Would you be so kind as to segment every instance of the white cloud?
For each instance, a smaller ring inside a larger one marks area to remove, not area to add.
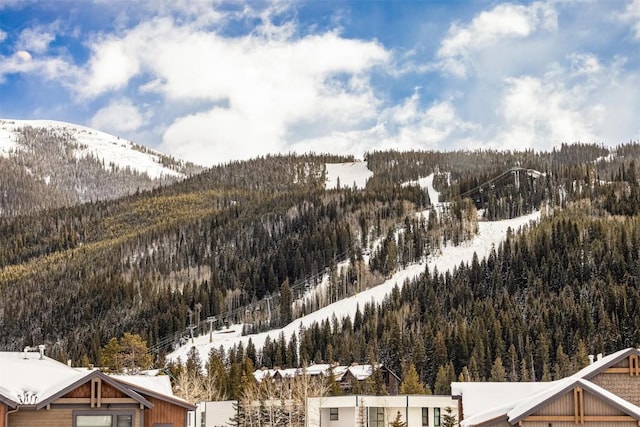
[[[605,66],[592,54],[573,54],[568,56],[565,67],[556,64],[553,71],[543,76],[521,76],[508,79],[497,112],[498,124],[487,146],[500,149],[516,149],[531,148],[539,150],[548,150],[562,143],[585,142],[616,144],[638,137],[637,117],[640,117],[640,101],[637,96],[640,78],[637,73],[629,73],[624,70],[624,61],[616,61]]]
[[[58,23],[54,23],[46,26],[38,26],[24,29],[21,33],[17,41],[16,46],[19,49],[28,51],[39,54],[46,52],[50,44],[55,40]]]
[[[0,43],[2,42],[6,39],[7,35],[7,33],[0,29]]]
[[[89,123],[91,127],[107,132],[118,134],[122,132],[129,132],[138,130],[146,122],[146,118],[140,112],[137,107],[132,104],[131,100],[127,99],[121,99],[113,102],[97,111]]]
[[[88,69],[81,79],[76,83],[76,89],[83,98],[96,96],[107,91],[119,89],[127,85],[129,79],[138,73],[140,68],[137,50],[145,48],[138,43],[134,44],[129,44],[126,39],[122,39],[109,37],[109,38],[95,42],[92,46],[93,54],[89,62]]]
[[[446,37],[442,42],[436,56],[439,60],[438,66],[444,71],[457,77],[465,77],[473,66],[474,58],[477,52],[493,47],[503,40],[516,39],[522,39],[530,36],[537,31],[542,30],[552,31],[557,29],[557,14],[552,5],[548,3],[535,2],[527,6],[510,4],[501,4],[488,11],[484,11],[478,14],[468,25],[452,24]]]
[[[466,122],[459,117],[453,104],[449,101],[438,101],[427,107],[420,107],[420,96],[417,91],[399,105],[383,109],[379,112],[379,121],[373,125],[362,130],[338,131],[327,132],[319,137],[301,140],[291,146],[292,150],[300,153],[309,151],[343,153],[359,156],[368,151],[392,149],[401,150],[425,150],[445,148],[454,148],[459,137],[463,136],[477,128],[476,124]]]
[[[55,57],[33,58],[29,52],[23,50],[19,50],[12,55],[5,57],[0,54],[0,83],[4,81],[5,76],[9,74],[22,73],[34,73],[42,75],[46,80],[61,79],[65,80],[76,74],[77,69],[63,59]]]
[[[176,104],[198,101],[214,104],[196,113],[176,117],[163,135],[162,149],[190,160],[209,163],[219,161],[221,152],[225,153],[224,158],[246,158],[250,155],[283,150],[287,136],[294,136],[303,124],[317,132],[325,132],[329,129],[352,129],[375,117],[380,102],[375,98],[368,76],[372,69],[387,62],[390,55],[379,43],[341,38],[335,31],[294,38],[290,28],[280,31],[271,24],[269,29],[235,38],[224,37],[214,32],[187,25],[177,25],[169,18],[159,18],[139,25],[121,36],[95,40],[91,45],[92,54],[85,78],[78,82],[76,89],[82,97],[92,97],[126,87],[133,78],[147,80],[137,88],[142,92],[159,94],[168,102]]]
[[[634,33],[634,40],[640,40],[640,0],[632,0],[627,6],[624,12],[618,15],[618,17],[622,22],[627,23],[631,25]]]
[[[636,25],[639,0],[620,6],[620,14],[597,4],[549,1],[527,4],[498,4],[465,22],[454,22],[431,54],[418,48],[394,50],[373,39],[345,38],[339,29],[322,29],[297,22],[294,2],[241,2],[219,9],[219,0],[151,0],[133,4],[105,2],[103,7],[123,7],[114,32],[86,35],[89,60],[77,67],[70,56],[53,57],[48,51],[54,32],[23,32],[21,52],[0,59],[0,78],[11,73],[31,73],[73,88],[74,99],[102,106],[91,119],[91,125],[151,145],[162,140],[159,150],[205,165],[275,152],[332,152],[359,155],[366,151],[387,149],[548,148],[565,141],[621,142],[638,136],[637,119],[640,114],[638,70],[624,66],[637,60],[624,58],[625,49],[604,51],[601,46],[619,35],[608,33],[601,45],[591,43],[600,36],[591,29],[616,19]],[[398,100],[398,93],[410,84],[425,86]],[[558,23],[558,12],[563,18],[561,27]],[[592,46],[597,53],[584,51]]]

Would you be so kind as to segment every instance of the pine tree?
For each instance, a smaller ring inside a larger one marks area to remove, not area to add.
[[[456,417],[451,407],[447,407],[446,406],[445,411],[443,415],[442,414],[441,427],[454,427],[458,424],[457,423]]]
[[[419,379],[417,372],[413,363],[410,363],[404,376],[404,379],[401,385],[400,390],[400,394],[426,394],[424,386]]]
[[[113,338],[106,344],[101,353],[101,365],[114,372],[123,372],[126,370],[127,373],[133,374],[150,367],[152,363],[152,357],[149,353],[146,343],[139,335],[135,334],[125,333],[120,340]]]
[[[434,386],[434,395],[451,395],[451,382],[455,382],[455,373],[452,362],[439,366]]]
[[[402,416],[399,410],[397,413],[394,419],[390,424],[390,427],[407,427],[407,423],[403,421],[402,420]]]
[[[491,371],[490,381],[495,382],[506,382],[506,372],[500,357],[496,357],[493,365]]]

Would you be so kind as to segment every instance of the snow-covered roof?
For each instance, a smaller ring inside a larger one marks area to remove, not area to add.
[[[18,404],[33,404],[42,401],[50,395],[52,390],[56,388],[58,384],[62,385],[73,382],[90,372],[83,373],[46,356],[40,359],[40,353],[28,352],[0,352],[0,382],[1,386],[0,393],[6,398]]]
[[[555,382],[555,384],[547,389],[521,402],[507,412],[508,420],[511,424],[515,424],[534,412],[553,398],[562,395],[578,386],[588,390],[627,414],[632,415],[640,419],[640,407],[633,404],[606,390],[589,381],[572,376],[560,381]]]
[[[173,396],[173,393],[169,375],[163,375],[108,375],[111,377],[116,379],[121,382],[126,383],[140,389],[152,391],[170,396]]]
[[[453,382],[451,385],[452,395],[462,395],[465,419],[486,412],[488,408],[504,408],[504,413],[511,408],[518,402],[548,388],[550,383],[534,382]]]
[[[593,377],[632,354],[640,355],[640,349],[628,348],[603,357],[569,377],[557,381],[534,383],[527,382],[521,383],[452,383],[452,394],[462,396],[465,417],[461,424],[463,426],[472,426],[481,425],[493,420],[504,419],[514,425],[535,412],[552,400],[579,386],[623,412],[640,420],[640,407],[589,381]]]
[[[317,375],[327,376],[332,369],[334,377],[338,381],[348,372],[359,381],[363,380],[369,377],[373,373],[371,366],[367,364],[363,365],[353,365],[349,366],[324,364],[314,364],[304,368],[272,369],[261,368],[255,371],[253,375],[258,382],[267,377],[273,378],[277,375],[283,378],[291,378],[297,375],[302,375],[319,376]],[[377,365],[380,369],[383,365]]]
[[[371,365],[357,365],[353,366],[349,366],[348,371],[359,381],[366,379],[371,376],[373,371]]]
[[[38,409],[60,397],[94,377],[100,378],[147,407],[153,406],[143,395],[148,395],[192,409],[192,404],[173,395],[168,376],[160,375],[106,375],[98,370],[90,369],[76,369],[41,354],[32,352],[0,352],[0,401],[12,407],[23,405],[31,405]]]

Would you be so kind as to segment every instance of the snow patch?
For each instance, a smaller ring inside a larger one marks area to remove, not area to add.
[[[325,189],[337,189],[339,184],[341,188],[350,188],[354,187],[360,189],[364,189],[369,178],[373,177],[373,172],[368,169],[366,162],[360,161],[355,162],[343,163],[329,163],[325,164],[326,168],[326,180]]]

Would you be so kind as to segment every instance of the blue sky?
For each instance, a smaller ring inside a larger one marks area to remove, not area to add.
[[[356,154],[377,150],[525,149],[548,150],[565,142],[593,142],[611,145],[640,140],[640,0],[503,2],[495,1],[322,0],[296,1],[153,0],[129,1],[1,0],[0,5],[0,118],[49,119],[88,125],[181,158],[205,165],[278,152],[324,152]]]

